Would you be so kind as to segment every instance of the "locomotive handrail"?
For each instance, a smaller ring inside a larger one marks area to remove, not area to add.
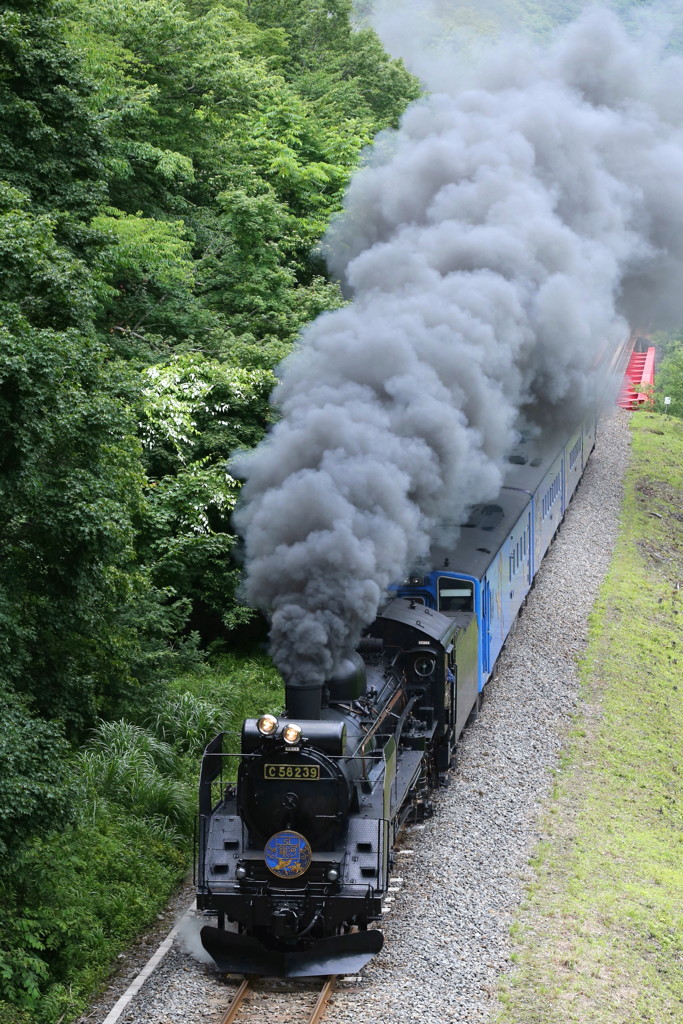
[[[263,751],[248,753],[237,751],[209,750],[210,743],[205,750],[204,758],[210,757],[212,762],[225,758],[259,759],[263,757]],[[338,761],[365,760],[369,758],[381,759],[381,748],[359,754],[358,751],[370,734],[366,733],[361,742],[352,754],[340,754],[334,758]],[[200,785],[214,781],[220,773],[220,766],[209,777],[208,765],[204,766],[203,761],[203,768],[200,778]],[[400,717],[392,713],[391,717]],[[223,733],[219,737],[229,734]],[[415,700],[419,695],[410,700]],[[240,735],[238,732],[232,735]]]
[[[380,714],[364,735],[362,739],[351,757],[364,756],[366,743],[378,732],[380,727],[391,712],[396,702],[400,700],[404,693],[401,689],[397,689]],[[362,754],[358,755],[361,750]]]
[[[381,759],[381,747],[363,754],[344,754],[335,756],[334,761],[340,761],[365,760],[369,758]],[[215,759],[226,758],[259,759],[263,757],[263,752],[252,753],[232,752],[217,752],[210,755]],[[220,771],[216,771],[211,778],[205,781],[214,781],[220,773]]]
[[[199,787],[199,811],[202,816],[211,813],[211,791],[213,782],[222,774],[222,760],[223,754],[222,749],[223,733],[220,733],[206,746],[201,764]]]

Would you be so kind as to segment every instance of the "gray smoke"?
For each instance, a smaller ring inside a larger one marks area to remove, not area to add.
[[[473,61],[483,48],[504,36],[509,39],[524,29],[520,22],[521,4],[507,0],[363,0],[354,1],[359,26],[370,25],[380,37],[387,52],[403,60],[411,72],[418,77],[431,92],[446,90],[453,93],[459,74],[466,76]],[[534,15],[540,30],[552,24],[552,18],[543,16],[535,5]]]
[[[386,587],[429,551],[446,521],[462,522],[470,505],[495,498],[518,423],[541,434],[579,418],[597,391],[596,359],[628,333],[627,321],[641,328],[680,322],[683,304],[683,63],[654,46],[633,43],[613,13],[592,9],[543,48],[519,40],[494,46],[465,81],[459,66],[452,86],[432,95],[409,108],[397,132],[383,134],[349,188],[344,213],[329,234],[329,262],[354,302],[313,322],[285,366],[274,398],[282,417],[263,444],[238,466],[246,481],[237,520],[247,548],[246,597],[272,616],[272,653],[285,678],[320,683],[375,614]]]
[[[203,947],[200,933],[202,928],[206,923],[206,918],[198,917],[191,911],[185,913],[176,924],[178,941],[184,951],[190,955],[196,960],[202,963],[213,964],[212,958]]]

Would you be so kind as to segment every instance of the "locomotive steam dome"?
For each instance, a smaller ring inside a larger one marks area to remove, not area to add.
[[[325,684],[331,701],[335,702],[342,701],[354,701],[365,693],[367,680],[365,664],[361,656],[357,652],[353,651],[347,654],[342,661],[336,673]]]

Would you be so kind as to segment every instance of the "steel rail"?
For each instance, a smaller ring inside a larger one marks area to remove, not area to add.
[[[326,979],[318,996],[314,1007],[307,1019],[307,1024],[319,1024],[322,1018],[333,991],[337,976],[332,974]],[[247,994],[251,989],[251,979],[245,978],[242,982],[221,1020],[219,1024],[233,1024],[241,1008]]]
[[[226,1012],[220,1022],[220,1024],[232,1024],[236,1017],[247,993],[250,988],[250,980],[245,978],[233,998]]]
[[[313,1010],[308,1020],[308,1024],[318,1024],[324,1013],[328,1002],[331,996],[337,976],[331,974],[326,980],[316,1002]]]

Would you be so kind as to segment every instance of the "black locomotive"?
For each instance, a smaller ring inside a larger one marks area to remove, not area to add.
[[[286,715],[279,720],[270,714],[244,722],[237,785],[222,786],[223,733],[207,747],[201,767],[197,907],[218,914],[218,926],[202,928],[202,944],[223,971],[289,977],[357,972],[383,945],[382,932],[368,927],[379,920],[388,888],[395,838],[405,821],[419,821],[431,813],[430,793],[452,762],[456,739],[478,700],[478,634],[475,614],[464,611],[447,616],[409,598],[397,598],[387,606],[336,675],[322,688],[305,688],[292,679],[286,687]]]

